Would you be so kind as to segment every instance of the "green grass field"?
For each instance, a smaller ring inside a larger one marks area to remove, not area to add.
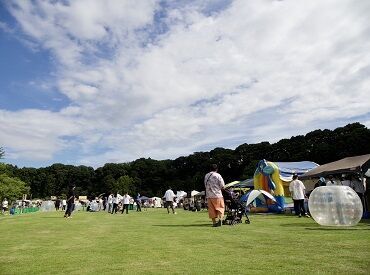
[[[169,214],[163,209],[151,209],[138,213],[131,211],[129,215],[79,212],[73,214],[73,219],[63,219],[63,213],[34,213],[15,216],[0,216],[0,274],[161,274],[340,274],[370,274],[370,221],[363,221],[355,227],[343,228],[321,227],[311,219],[285,215],[250,215],[251,224],[241,224],[234,226],[211,227],[207,212],[193,212],[178,210],[178,215]]]

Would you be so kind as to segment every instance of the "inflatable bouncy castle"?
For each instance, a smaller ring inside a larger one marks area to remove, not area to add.
[[[301,175],[314,168],[318,166],[318,164],[309,161],[295,162],[273,162],[267,161],[263,159],[259,161],[254,176],[254,189],[259,190],[264,190],[271,194],[276,198],[276,202],[272,201],[271,199],[265,198],[265,202],[257,198],[256,203],[257,208],[261,210],[261,212],[281,212],[284,210],[285,200],[285,195],[288,190],[290,181],[292,180],[292,175],[295,174]]]
[[[264,204],[260,199],[255,200],[257,207],[261,208],[264,206],[268,212],[282,212],[284,209],[284,190],[279,174],[279,170],[276,164],[265,160],[261,160],[258,164],[257,168],[254,175],[254,188],[258,190],[264,190],[271,194],[276,198],[276,203],[269,199],[267,197]]]

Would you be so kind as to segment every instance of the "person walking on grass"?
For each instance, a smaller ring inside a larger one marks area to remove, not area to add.
[[[2,201],[2,214],[5,214],[8,210],[8,204],[9,204],[7,200],[7,198],[3,198],[5,199]]]
[[[209,217],[212,221],[213,227],[217,227],[222,225],[222,220],[224,213],[225,208],[224,201],[222,193],[222,189],[224,189],[225,185],[224,181],[222,177],[218,172],[218,168],[217,164],[212,164],[211,167],[210,172],[205,175],[204,181],[206,193],[206,197],[208,206],[208,211]]]
[[[299,216],[297,217],[302,217],[302,215],[305,215],[306,217],[310,217],[306,211],[304,206],[305,192],[305,187],[302,181],[299,180],[297,174],[293,174],[293,180],[290,184],[289,187],[289,191],[291,192],[294,205],[295,214]]]
[[[55,207],[56,211],[59,211],[60,207],[60,200],[58,197],[55,202]]]
[[[168,214],[170,214],[170,210],[169,210],[171,207],[173,215],[174,214],[177,214],[174,209],[173,203],[174,201],[175,195],[170,186],[167,191],[166,191],[164,195],[166,203],[166,206]]]
[[[112,213],[113,211],[113,205],[114,195],[112,194],[111,193],[108,197],[108,213]]]
[[[137,212],[141,212],[141,204],[140,193],[138,193],[135,200],[137,209],[136,210]]]
[[[65,218],[70,218],[72,213],[74,209],[75,191],[74,193],[75,187],[75,185],[71,185],[69,186],[68,197],[66,203],[67,203],[67,207],[66,211],[64,215]]]
[[[118,193],[116,193],[116,194],[113,198],[113,204],[111,214],[116,214],[118,209],[118,205],[120,200],[119,199]]]
[[[126,214],[128,214],[128,211],[131,197],[129,196],[127,192],[125,192],[125,194],[122,199],[122,202],[123,206],[121,214],[123,214],[125,209],[126,209]]]
[[[66,209],[67,204],[67,200],[65,199],[63,199],[62,202],[62,211],[65,211]]]

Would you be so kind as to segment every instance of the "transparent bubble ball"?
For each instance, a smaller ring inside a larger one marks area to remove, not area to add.
[[[363,208],[361,200],[355,191],[351,188],[347,186],[322,186],[314,189],[310,195],[308,203],[309,210],[313,218],[318,224],[326,226],[354,226],[360,221],[363,213]]]
[[[97,212],[95,211],[99,211],[99,205],[96,201],[92,201],[90,204],[90,211]]]
[[[74,206],[74,209],[72,210],[77,211],[81,211],[82,210],[82,206],[80,202],[76,202]]]
[[[41,205],[39,210],[43,212],[46,212],[55,211],[55,205],[53,201],[49,200],[50,201],[43,201]]]

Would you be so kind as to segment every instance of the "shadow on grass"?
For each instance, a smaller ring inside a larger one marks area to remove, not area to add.
[[[279,226],[286,227],[306,227],[315,228],[319,225],[315,224],[309,223],[288,223],[286,224],[282,224]]]
[[[41,217],[39,218],[46,219],[62,219],[65,217],[61,216],[50,216],[48,217]]]
[[[317,224],[299,223],[292,223],[290,224],[281,224],[281,226],[286,227],[301,227],[307,230],[329,231],[331,230],[336,231],[358,230],[370,230],[369,224],[368,226],[366,223],[366,225],[351,227],[334,227],[336,226],[331,227],[325,226],[321,226]]]
[[[212,227],[212,224],[208,223],[203,223],[205,224],[174,224],[168,225],[170,224],[163,225],[161,225],[157,224],[151,226],[160,227]]]
[[[341,226],[340,228],[334,227],[321,227],[317,228],[307,228],[305,229],[310,230],[327,231],[347,231],[364,230],[370,230],[370,228],[356,227],[342,228]]]

